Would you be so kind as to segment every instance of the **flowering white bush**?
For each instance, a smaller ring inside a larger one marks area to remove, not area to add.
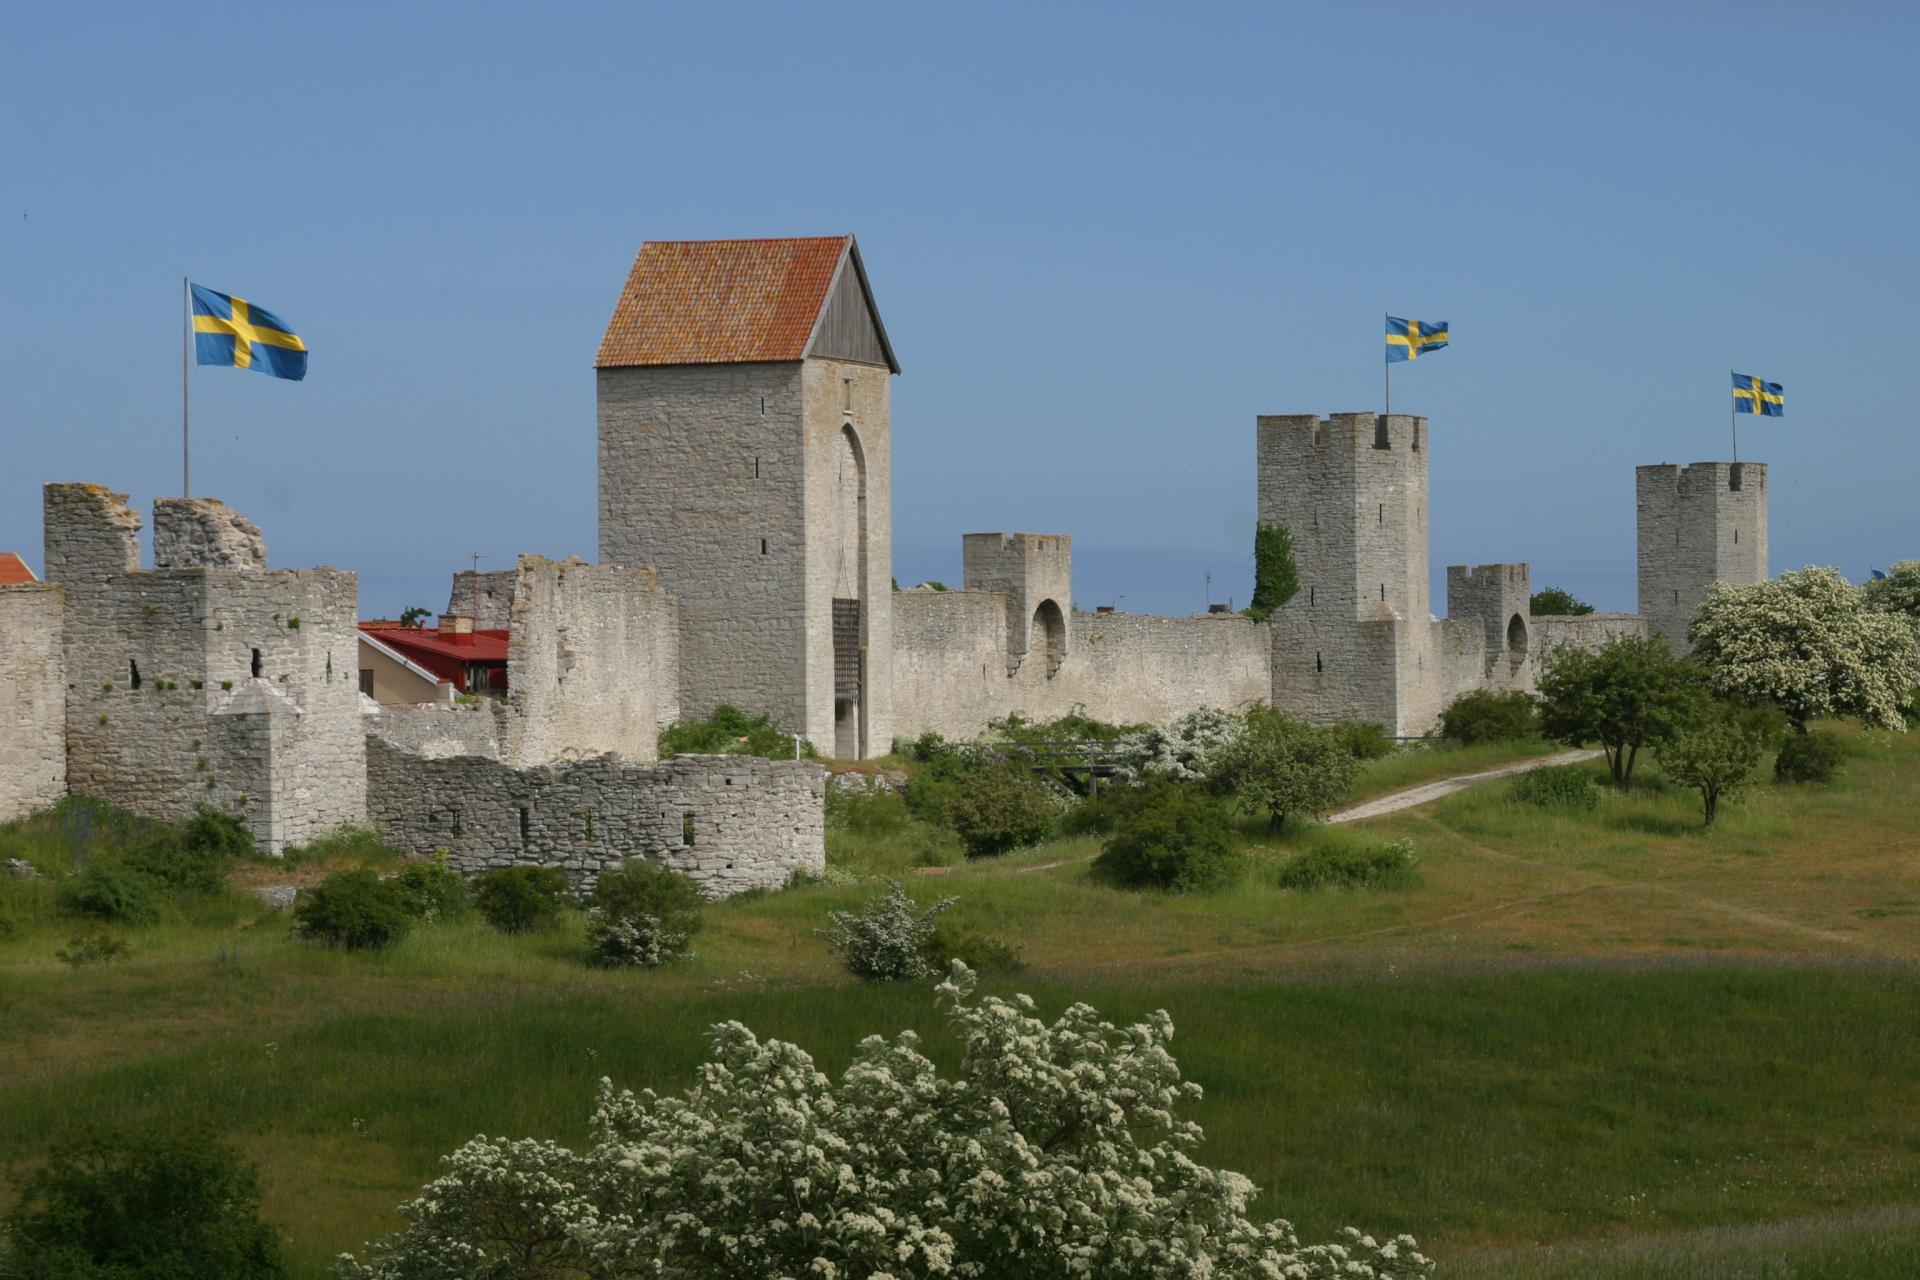
[[[1255,1189],[1245,1177],[1195,1162],[1201,1129],[1175,1112],[1200,1096],[1167,1050],[1173,1028],[1165,1012],[1121,1030],[1080,1004],[1046,1025],[1025,996],[969,1002],[973,975],[961,965],[939,989],[965,1050],[958,1077],[942,1079],[912,1033],[866,1039],[837,1083],[795,1045],[759,1039],[737,1022],[715,1028],[713,1057],[684,1096],[632,1095],[603,1080],[588,1147],[580,1153],[547,1141],[476,1138],[446,1159],[446,1171],[400,1210],[410,1225],[338,1267],[343,1280],[519,1280],[562,1276],[584,1280],[916,1280],[941,1276],[979,1280],[1404,1280],[1432,1274],[1409,1236],[1381,1242],[1349,1230],[1338,1243],[1302,1247],[1288,1223],[1246,1217]]]
[[[1157,726],[1126,735],[1114,743],[1115,760],[1121,777],[1133,782],[1151,774],[1189,782],[1204,777],[1215,752],[1238,739],[1246,731],[1243,718],[1221,710],[1203,706],[1164,726]]]
[[[668,927],[655,915],[628,916],[595,909],[589,913],[586,935],[589,950],[595,962],[605,967],[656,967],[674,958],[691,955],[688,933]]]
[[[819,931],[855,975],[870,981],[898,981],[928,977],[931,971],[925,957],[927,945],[935,933],[934,917],[958,901],[953,897],[942,898],[924,912],[896,881],[889,881],[887,889],[871,899],[857,912],[829,911],[830,928]]]
[[[1809,567],[1751,587],[1716,585],[1696,613],[1688,632],[1694,658],[1706,666],[1717,691],[1738,698],[1774,701],[1797,725],[1825,716],[1856,716],[1871,727],[1904,730],[1902,708],[1911,704],[1920,681],[1920,656],[1913,624],[1905,615],[1863,609],[1860,594],[1835,569]]]
[[[1871,611],[1899,613],[1920,624],[1920,560],[1904,560],[1890,565],[1883,578],[1869,580],[1861,585],[1860,592],[1863,605]]]

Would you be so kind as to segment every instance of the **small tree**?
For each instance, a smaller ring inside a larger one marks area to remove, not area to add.
[[[401,613],[399,619],[400,625],[404,627],[415,627],[432,614],[432,610],[422,607],[415,606],[404,609]]]
[[[1697,612],[1688,630],[1694,659],[1704,666],[1716,692],[1744,701],[1772,701],[1802,733],[1810,719],[1853,715],[1871,727],[1904,730],[1903,708],[1910,705],[1920,684],[1920,653],[1913,621],[1904,614],[1864,609],[1861,596],[1835,569],[1810,567],[1744,588],[1717,584]]]
[[[589,950],[595,962],[606,967],[636,966],[653,967],[685,954],[691,937],[702,926],[703,897],[692,878],[644,858],[637,858],[600,875],[589,898],[590,910],[587,932]]]
[[[1499,692],[1479,688],[1457,696],[1441,713],[1441,736],[1447,740],[1466,745],[1534,739],[1540,732],[1536,701],[1532,695],[1520,690]]]
[[[301,936],[333,946],[354,950],[383,948],[399,941],[408,933],[412,921],[402,891],[369,869],[347,869],[329,874],[319,885],[300,891],[293,913]]]
[[[1548,587],[1533,593],[1530,599],[1529,612],[1531,616],[1582,616],[1591,614],[1595,611],[1592,605],[1580,600],[1565,590],[1557,587]]]
[[[570,883],[565,871],[560,867],[519,865],[492,869],[475,877],[472,883],[474,905],[493,928],[511,934],[526,932],[554,921],[568,903]]]
[[[1350,794],[1359,766],[1337,733],[1289,720],[1271,708],[1259,707],[1248,713],[1245,732],[1217,753],[1207,783],[1217,793],[1229,795],[1248,808],[1267,811],[1272,827],[1279,829],[1289,816],[1321,814],[1335,807]]]
[[[1718,704],[1674,730],[1657,748],[1661,767],[1676,782],[1697,790],[1702,798],[1705,825],[1713,825],[1720,801],[1747,787],[1759,759],[1771,742],[1761,719]]]
[[[944,808],[946,822],[958,835],[969,857],[996,855],[1040,842],[1055,831],[1061,805],[1035,780],[1021,776],[1010,766],[984,768],[967,779],[965,785],[956,789]]]
[[[1240,737],[1247,725],[1242,717],[1211,707],[1199,707],[1167,725],[1153,726],[1126,734],[1114,744],[1112,758],[1123,780],[1137,781],[1156,776],[1185,781],[1198,780],[1206,777],[1216,752]]]
[[[19,1202],[0,1231],[0,1275],[68,1280],[130,1280],[134,1277],[192,1277],[196,1280],[271,1280],[285,1274],[277,1232],[259,1218],[260,1182],[253,1168],[211,1137],[162,1129],[94,1133],[54,1148],[46,1163],[27,1178]]]
[[[1145,786],[1105,843],[1094,865],[1097,872],[1122,886],[1199,892],[1232,883],[1238,872],[1231,826],[1219,804],[1189,786],[1162,781]]]
[[[1661,742],[1683,722],[1697,701],[1696,679],[1685,663],[1675,657],[1663,637],[1619,636],[1592,651],[1562,645],[1548,651],[1538,683],[1541,727],[1546,736],[1576,747],[1597,740],[1605,751],[1615,786],[1628,787],[1640,749]]]
[[[1257,1190],[1245,1176],[1199,1162],[1202,1128],[1181,1113],[1201,1099],[1171,1053],[1172,1022],[1164,1010],[1123,1029],[1082,1003],[1045,1022],[1029,997],[972,999],[973,974],[960,965],[939,989],[960,1054],[957,1068],[943,1071],[912,1032],[864,1038],[837,1080],[795,1044],[760,1039],[738,1021],[719,1024],[695,1087],[680,1095],[630,1094],[603,1082],[584,1150],[544,1140],[476,1138],[445,1159],[443,1173],[400,1209],[407,1227],[340,1265],[341,1280],[462,1280],[469,1277],[636,1277],[727,1280],[738,1277],[1017,1277],[1021,1280],[1259,1280],[1423,1280],[1433,1269],[1409,1236],[1380,1241],[1350,1230],[1328,1245],[1302,1245],[1289,1223],[1247,1216]]]
[[[1901,614],[1920,625],[1920,560],[1910,559],[1894,563],[1885,573],[1884,577],[1867,581],[1860,588],[1861,604],[1870,611]]]
[[[1297,593],[1300,584],[1293,554],[1293,540],[1286,525],[1260,524],[1255,533],[1255,585],[1246,615],[1256,621],[1264,621]]]
[[[868,981],[902,981],[928,977],[930,972],[926,956],[936,931],[933,919],[959,899],[944,896],[924,912],[896,881],[889,881],[887,889],[872,898],[857,912],[829,911],[830,928],[818,931],[854,975]]]

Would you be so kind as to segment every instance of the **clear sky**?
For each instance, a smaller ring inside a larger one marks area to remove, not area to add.
[[[1249,595],[1255,414],[1378,409],[1384,313],[1452,322],[1452,348],[1395,371],[1394,407],[1432,417],[1432,563],[1520,560],[1606,609],[1634,607],[1634,464],[1726,457],[1730,368],[1784,382],[1788,417],[1742,420],[1741,455],[1771,463],[1773,570],[1832,563],[1851,576],[1920,551],[1913,377],[1920,122],[1911,94],[1916,6],[1614,5],[623,5],[10,6],[0,51],[0,544],[40,564],[40,484],[90,479],[150,501],[179,491],[180,277],[255,300],[294,324],[313,350],[307,382],[196,369],[194,486],[259,520],[276,566],[334,563],[360,571],[364,615],[443,606],[452,569],[508,567],[515,552],[595,555],[593,352],[634,254],[644,239],[855,232],[904,372],[894,383],[895,576],[957,580],[962,532],[999,529],[1073,534],[1078,603],[1178,613]]]

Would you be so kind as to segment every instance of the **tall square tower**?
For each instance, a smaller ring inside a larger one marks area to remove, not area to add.
[[[604,562],[653,567],[679,605],[681,709],[694,718],[724,703],[771,717],[842,759],[885,754],[891,742],[890,376],[899,372],[853,236],[790,239],[646,243],[639,252],[596,358],[599,480],[599,558]]]
[[[1677,651],[1687,651],[1687,626],[1714,584],[1754,585],[1768,578],[1768,521],[1767,468],[1765,463],[1698,462],[1683,468],[1672,463],[1636,467],[1636,497],[1638,548],[1638,607],[1652,634],[1665,635]]]

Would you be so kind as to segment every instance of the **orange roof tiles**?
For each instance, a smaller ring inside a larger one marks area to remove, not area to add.
[[[601,367],[803,360],[816,323],[827,302],[837,268],[852,243],[852,236],[643,243],[606,331],[594,365]]]
[[[0,552],[0,586],[22,585],[38,582],[38,578],[17,554],[9,552]]]

